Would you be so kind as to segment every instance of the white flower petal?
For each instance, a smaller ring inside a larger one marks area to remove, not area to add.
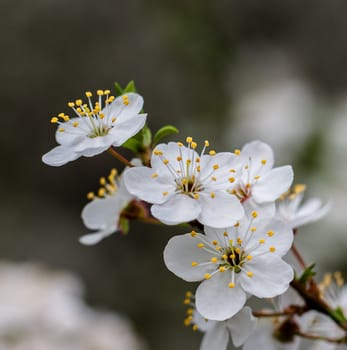
[[[128,106],[123,103],[123,96],[117,97],[109,106],[104,108],[102,112],[110,119],[114,117],[117,118],[116,124],[118,121],[122,121],[130,117],[139,113],[143,107],[144,100],[142,96],[136,93],[126,93],[129,102]]]
[[[201,206],[201,211],[200,215],[198,219],[202,224],[218,228],[228,227],[233,225],[244,215],[244,211],[242,206],[239,200],[234,196],[226,192],[219,191],[213,193],[213,199],[210,194],[206,193],[201,193],[200,197],[198,201]]]
[[[80,128],[74,128],[73,125],[74,122],[78,122],[80,124],[85,122],[84,119],[79,118],[75,117],[77,118],[72,118],[68,121],[66,122],[61,126],[65,129],[64,133],[58,130],[62,127],[60,126],[57,128],[55,136],[58,143],[64,146],[70,146],[75,145],[79,143],[84,140],[86,136],[84,131]],[[82,128],[88,130],[89,128],[87,125]],[[70,132],[72,128],[73,132]]]
[[[111,224],[112,222],[114,225],[114,231],[118,227],[119,215],[122,210],[124,203],[121,202],[116,194],[111,197],[101,198],[97,198],[90,202],[83,208],[81,216],[84,223],[87,228],[92,229],[102,229]]]
[[[114,127],[110,130],[109,134],[113,137],[114,141],[112,143],[113,146],[120,146],[130,138],[139,132],[143,128],[146,121],[147,114],[137,114],[139,115],[130,116],[126,119],[116,122]]]
[[[240,283],[243,289],[250,294],[251,294],[260,298],[271,298],[279,295],[285,292],[288,288],[294,276],[292,267],[283,261],[282,259],[275,255],[267,256],[254,257],[251,261],[250,260],[244,268],[247,271],[253,272],[253,277],[248,277],[245,272],[240,273]]]
[[[162,204],[158,205],[153,205],[151,208],[151,214],[162,222],[168,225],[175,225],[180,223],[189,222],[196,219],[199,215],[201,211],[200,205],[197,200],[193,199],[188,196],[184,194],[175,194],[170,197],[168,201]]]
[[[153,169],[146,167],[136,167],[132,168],[126,169],[123,175],[125,185],[128,191],[133,195],[149,203],[161,204],[168,200],[169,195],[174,193],[176,188],[173,182],[169,182],[167,178],[157,177],[152,176],[156,173]]]
[[[329,202],[323,206],[319,199],[312,198],[305,203],[298,211],[293,219],[289,221],[289,225],[294,228],[296,228],[319,220],[329,213],[331,209],[331,203]]]
[[[202,282],[199,286],[196,292],[196,306],[198,311],[206,318],[213,320],[223,321],[235,315],[244,305],[246,301],[246,294],[237,282],[234,288],[229,288],[228,285],[231,281],[231,274],[226,271],[217,273],[209,279]]]
[[[246,214],[249,216],[253,211],[257,212],[259,217],[261,218],[265,218],[267,217],[271,218],[275,216],[276,210],[276,206],[275,202],[262,203],[260,204],[255,202],[252,196],[251,197],[242,203]]]
[[[85,245],[94,245],[98,243],[104,238],[110,235],[116,231],[116,229],[114,228],[107,228],[107,229],[94,233],[88,234],[83,236],[79,238],[79,242]]]
[[[269,171],[273,167],[274,163],[274,156],[272,148],[267,144],[260,141],[254,141],[244,145],[241,151],[241,157],[239,158],[246,160],[249,164],[249,177],[253,178],[258,175],[262,175]],[[263,163],[264,159],[266,161],[264,165]]]
[[[212,263],[208,265],[198,265],[201,263],[209,262],[213,255],[202,248],[198,248],[197,244],[202,242],[203,238],[203,235],[198,233],[194,238],[189,234],[175,236],[170,239],[164,250],[164,261],[168,269],[179,277],[189,282],[199,281],[203,279],[206,273],[210,273],[216,269],[216,265]],[[197,262],[198,266],[192,266],[192,262]]]
[[[257,319],[253,316],[251,308],[246,306],[241,310],[233,317],[226,321],[227,327],[229,328],[233,344],[237,347],[241,346],[255,330],[257,326]]]
[[[252,237],[249,241],[245,246],[247,254],[253,255],[264,254],[262,253],[275,254],[281,257],[285,255],[291,247],[293,242],[294,237],[293,232],[291,227],[279,220],[269,219],[260,219],[254,221],[252,226],[256,228],[256,232],[252,232]],[[270,248],[274,252],[270,253]],[[265,243],[259,243],[260,240]]]
[[[229,333],[224,322],[218,322],[207,332],[205,334],[202,340],[202,342],[200,346],[200,350],[211,350],[215,349],[222,350],[226,350],[229,340]]]
[[[52,166],[59,166],[63,165],[80,157],[80,154],[74,152],[69,148],[62,146],[56,146],[55,148],[43,155],[42,160],[45,164]]]
[[[270,171],[262,177],[257,182],[253,187],[252,194],[255,201],[259,203],[274,201],[282,194],[286,192],[289,188],[293,180],[293,171],[291,166],[284,166],[275,168]]]

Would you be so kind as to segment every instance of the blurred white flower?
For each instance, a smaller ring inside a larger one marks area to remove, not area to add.
[[[277,202],[277,211],[278,217],[294,229],[307,224],[313,222],[317,221],[326,215],[330,211],[331,207],[331,203],[329,202],[323,205],[322,201],[318,198],[311,198],[307,200],[303,205],[301,203],[303,199],[306,186],[301,184],[298,184],[293,187],[292,191],[289,191],[280,197],[280,198]]]
[[[112,169],[107,179],[101,177],[100,181],[102,186],[99,190],[99,197],[95,197],[92,193],[88,194],[93,200],[85,206],[82,211],[82,218],[86,227],[93,230],[99,230],[95,233],[93,233],[82,236],[79,240],[82,244],[89,245],[95,244],[118,230],[120,216],[122,211],[134,197],[128,192],[124,184],[123,177],[117,180],[116,177],[116,170]]]
[[[143,350],[144,346],[135,334],[129,322],[123,317],[115,313],[97,311],[88,307],[82,299],[83,289],[80,281],[74,276],[65,272],[53,272],[38,266],[30,264],[18,264],[0,263],[0,348],[8,350],[91,350]]]
[[[93,107],[91,99],[92,93],[86,91],[87,103],[83,103],[81,99],[68,103],[77,117],[71,118],[67,115],[61,112],[57,117],[52,117],[51,122],[59,124],[56,134],[56,140],[60,145],[54,148],[42,157],[42,161],[48,165],[55,166],[61,166],[82,156],[89,157],[94,156],[103,152],[112,146],[120,146],[131,137],[137,133],[145,124],[147,114],[139,114],[143,106],[143,98],[139,95],[135,93],[130,93],[118,97],[114,100],[114,96],[109,96],[110,90],[97,90],[98,100]],[[105,95],[105,102],[104,107],[102,99]]]

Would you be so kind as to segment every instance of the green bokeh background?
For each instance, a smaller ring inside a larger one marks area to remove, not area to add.
[[[254,62],[265,47],[271,47],[296,63],[302,76],[309,82],[318,95],[331,102],[347,89],[347,3],[343,1],[284,1],[272,0],[218,1],[101,0],[97,1],[37,0],[1,0],[0,5],[2,16],[0,23],[0,71],[1,121],[0,154],[2,159],[0,216],[1,224],[0,258],[12,261],[40,261],[49,266],[73,271],[82,277],[87,287],[87,299],[91,304],[120,311],[128,315],[152,350],[198,349],[200,336],[183,327],[184,309],[182,302],[185,289],[195,289],[169,273],[163,265],[162,251],[170,236],[183,230],[174,227],[162,228],[134,223],[128,236],[115,235],[91,248],[80,245],[76,239],[86,231],[79,218],[80,212],[86,202],[85,193],[96,189],[99,177],[107,174],[110,168],[122,166],[106,154],[89,159],[83,158],[58,169],[41,164],[41,156],[55,145],[54,128],[49,122],[51,116],[63,111],[67,113],[66,102],[84,95],[85,90],[111,89],[115,80],[124,85],[133,78],[144,98],[149,125],[154,130],[167,123],[176,125],[181,131],[181,138],[190,135],[199,140],[209,139],[218,151],[242,146],[220,135],[232,121],[231,107],[236,103],[229,92],[234,66],[236,71],[242,52],[252,49]],[[323,118],[329,118],[329,114],[317,114],[315,129],[293,161],[301,182],[308,176],[319,173],[333,181],[335,169],[325,169],[321,154],[326,149]],[[329,261],[330,266],[344,268],[345,261]],[[249,136],[244,134],[244,142],[249,141]]]

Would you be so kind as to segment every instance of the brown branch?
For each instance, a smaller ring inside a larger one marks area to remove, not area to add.
[[[127,159],[120,154],[111,147],[108,149],[108,153],[112,155],[115,158],[120,161],[127,166],[131,167],[135,166],[134,165],[130,163]]]

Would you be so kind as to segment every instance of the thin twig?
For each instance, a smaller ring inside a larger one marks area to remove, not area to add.
[[[135,166],[124,157],[116,151],[111,147],[108,149],[108,153],[110,153],[113,157],[117,159],[127,166],[131,167]]]

